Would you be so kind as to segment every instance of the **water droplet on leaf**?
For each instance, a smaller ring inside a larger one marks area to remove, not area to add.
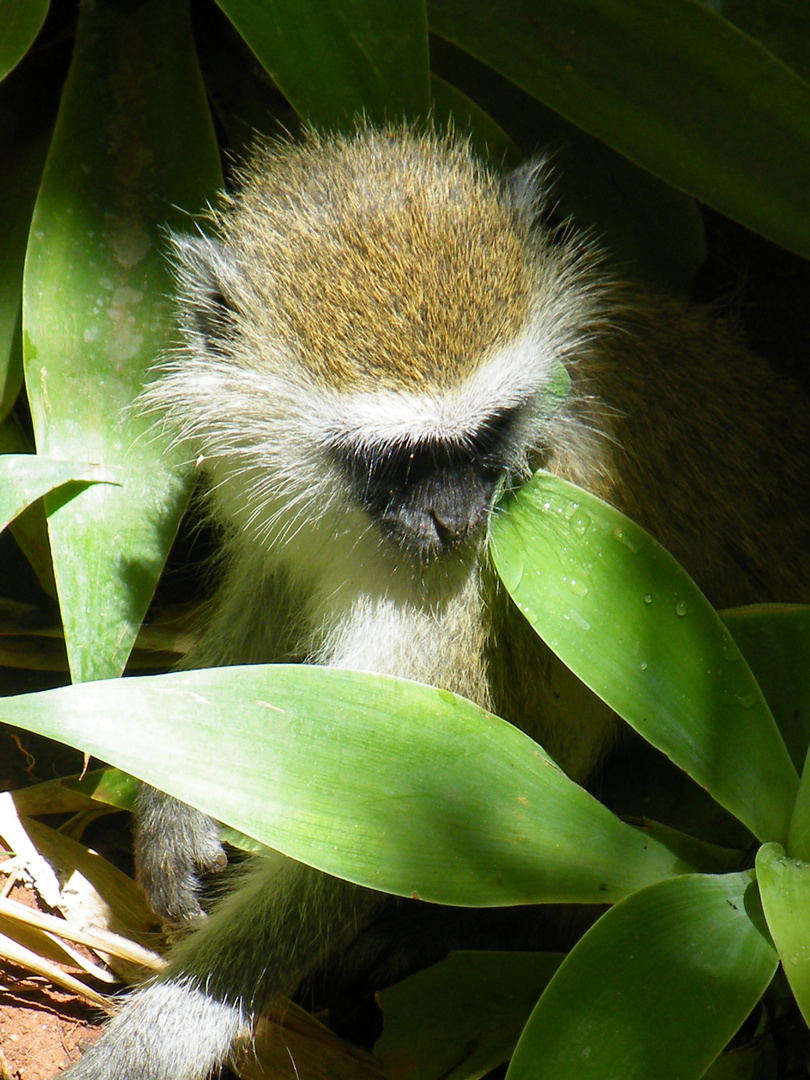
[[[614,540],[626,547],[632,552],[635,553],[637,549],[636,545],[632,542],[622,528],[617,527],[612,530],[611,536]]]

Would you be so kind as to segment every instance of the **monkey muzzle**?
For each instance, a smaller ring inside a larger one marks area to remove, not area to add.
[[[429,562],[458,550],[478,535],[484,526],[495,499],[505,469],[483,461],[471,452],[462,448],[430,444],[416,447],[392,447],[381,453],[340,455],[355,494],[378,528],[421,562]]]

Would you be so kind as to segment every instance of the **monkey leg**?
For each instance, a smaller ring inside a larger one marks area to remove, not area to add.
[[[218,824],[199,810],[186,805],[156,789],[144,785],[138,797],[135,842],[137,881],[153,911],[166,922],[181,924],[192,920],[202,913],[198,898],[200,874],[223,870],[227,864],[227,857],[220,843]]]
[[[227,1059],[236,1042],[249,1037],[254,1017],[280,994],[290,992],[332,952],[346,946],[386,898],[282,857],[252,860],[235,889],[222,900],[196,930],[180,941],[170,956],[168,967],[157,979],[130,995],[97,1044],[64,1074],[72,1080],[204,1080]]]

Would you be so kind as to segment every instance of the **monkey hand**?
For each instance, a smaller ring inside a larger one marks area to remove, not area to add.
[[[220,842],[217,823],[200,811],[188,806],[153,788],[144,787],[138,799],[136,842],[136,872],[137,880],[152,910],[165,921],[177,924],[188,922],[199,916],[202,910],[198,898],[201,875],[222,870],[227,864],[227,857]]]

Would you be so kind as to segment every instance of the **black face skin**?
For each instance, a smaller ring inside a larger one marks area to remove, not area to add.
[[[411,444],[398,443],[374,452],[335,453],[336,458],[346,470],[358,499],[378,526],[421,561],[427,563],[459,548],[482,528],[497,495],[499,484],[508,472],[509,432],[514,423],[515,411],[495,415],[463,444],[428,441]]]

